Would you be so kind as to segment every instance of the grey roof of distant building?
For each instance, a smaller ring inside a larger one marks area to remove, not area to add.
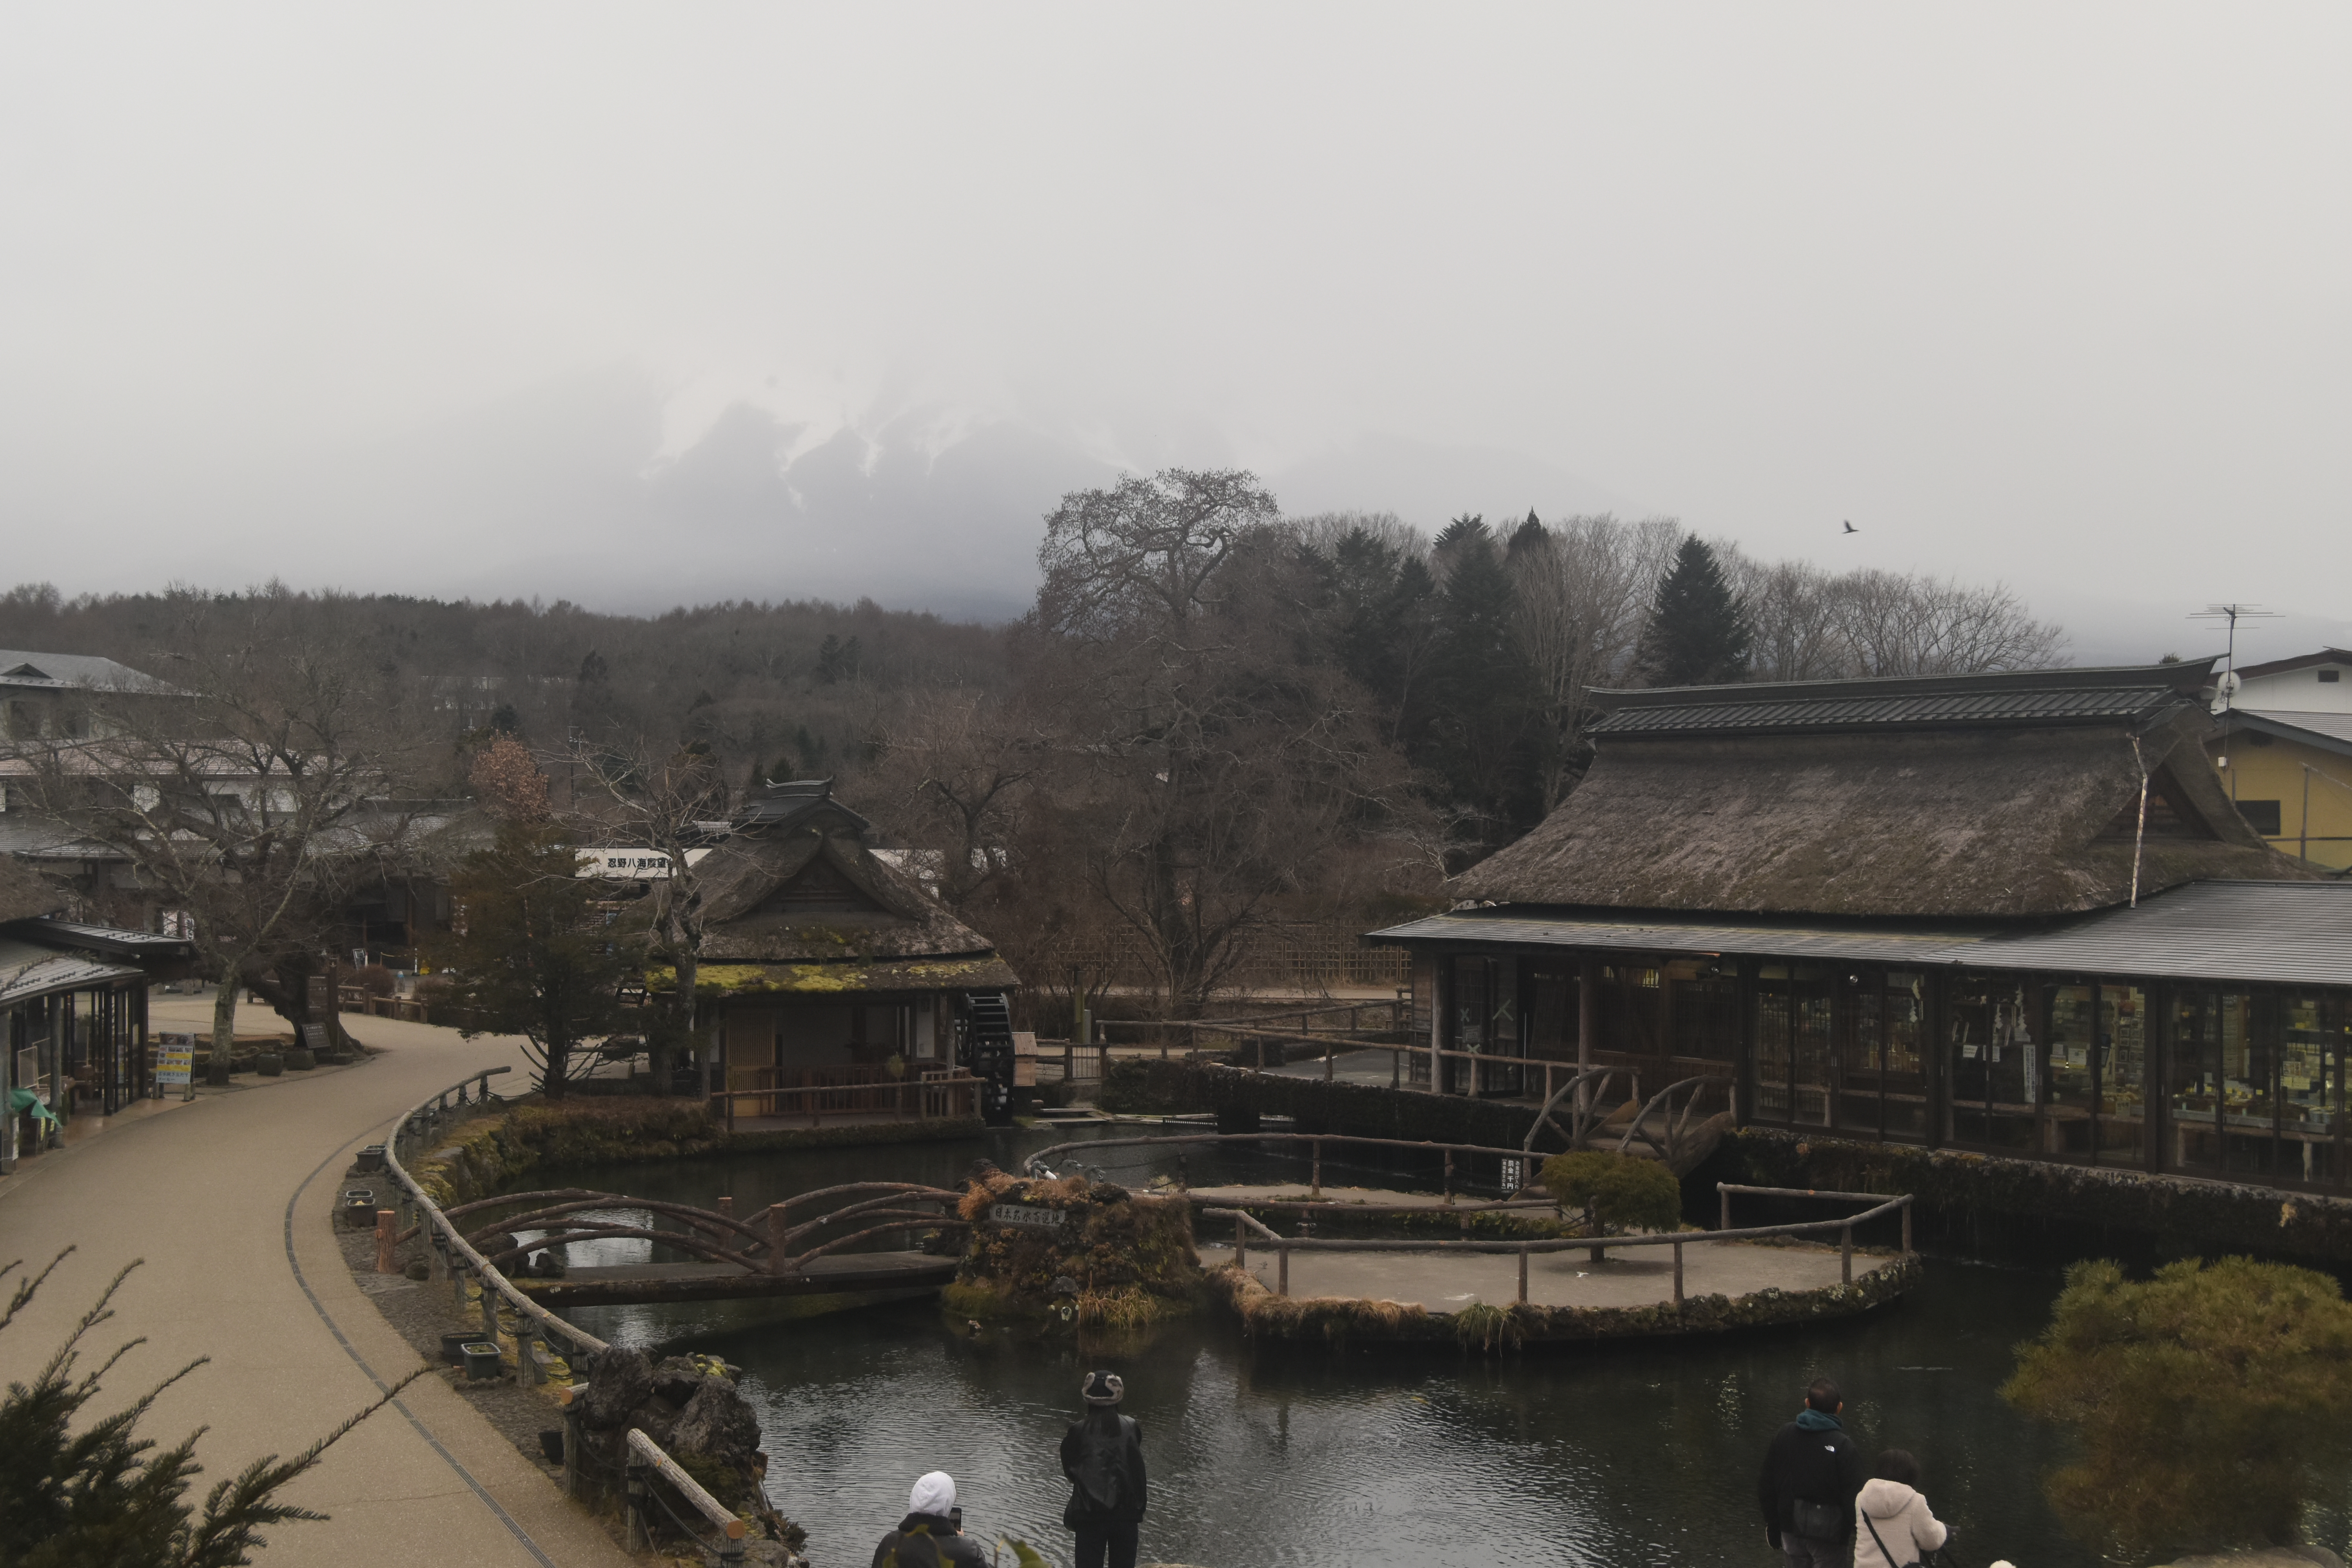
[[[2320,747],[2324,750],[2352,755],[2352,712],[2324,712],[2302,710],[2233,709],[2221,716],[2229,725]]]
[[[1601,689],[1589,694],[1604,716],[1587,731],[1596,737],[1820,731],[1858,729],[2012,727],[2146,721],[2168,708],[2193,700],[2210,679],[2211,659],[2162,665],[2007,671],[1959,676],[1887,677],[1652,689]]]
[[[60,689],[165,691],[171,689],[164,681],[103,657],[0,649],[0,687]]]

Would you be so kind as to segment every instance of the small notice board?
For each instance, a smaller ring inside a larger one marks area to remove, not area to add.
[[[158,1087],[186,1087],[191,1083],[194,1044],[194,1034],[163,1032],[156,1035],[155,1081]]]
[[[996,1223],[1025,1227],[1056,1229],[1063,1226],[1066,1218],[1065,1211],[1055,1209],[1013,1204],[995,1204],[989,1208],[990,1218]]]

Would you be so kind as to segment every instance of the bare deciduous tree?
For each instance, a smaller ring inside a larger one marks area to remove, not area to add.
[[[124,692],[99,700],[88,737],[51,741],[32,754],[34,808],[128,868],[141,888],[194,916],[194,940],[216,984],[213,1031],[214,1061],[228,1061],[240,986],[299,993],[284,970],[311,964],[339,924],[341,904],[357,884],[401,866],[417,847],[420,825],[410,785],[428,768],[414,701],[337,634],[331,603],[294,595],[275,584],[239,596],[175,594],[169,694]],[[280,997],[280,1009],[300,1016],[298,994]]]

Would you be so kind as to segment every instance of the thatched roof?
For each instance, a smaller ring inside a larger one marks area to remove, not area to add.
[[[864,821],[821,793],[793,796],[788,811],[764,796],[754,800],[701,865],[707,924],[699,959],[705,966],[779,966],[765,982],[745,975],[742,989],[996,989],[1015,983],[986,939],[961,922],[909,879],[875,856],[863,840]],[[836,965],[824,973],[789,974],[784,970]],[[844,978],[852,969],[866,972],[866,981],[853,984]]]
[[[2133,740],[2150,772],[2149,816],[2137,862],[2141,894],[2200,879],[2305,880],[2317,873],[2267,847],[2236,812],[2201,743],[2212,721],[2190,696],[2201,665],[2128,682],[2120,671],[2051,672],[1968,680],[1825,683],[1820,687],[1609,694],[1618,710],[1598,728],[1598,757],[1584,781],[1537,830],[1455,879],[1459,898],[1495,903],[1865,916],[1992,917],[2048,915],[2118,905],[2130,896],[2141,773]]]

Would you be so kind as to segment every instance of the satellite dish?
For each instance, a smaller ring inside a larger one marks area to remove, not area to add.
[[[2242,684],[2242,679],[2233,670],[2226,670],[2216,679],[2210,710],[2218,715],[2231,707],[2233,700]]]

